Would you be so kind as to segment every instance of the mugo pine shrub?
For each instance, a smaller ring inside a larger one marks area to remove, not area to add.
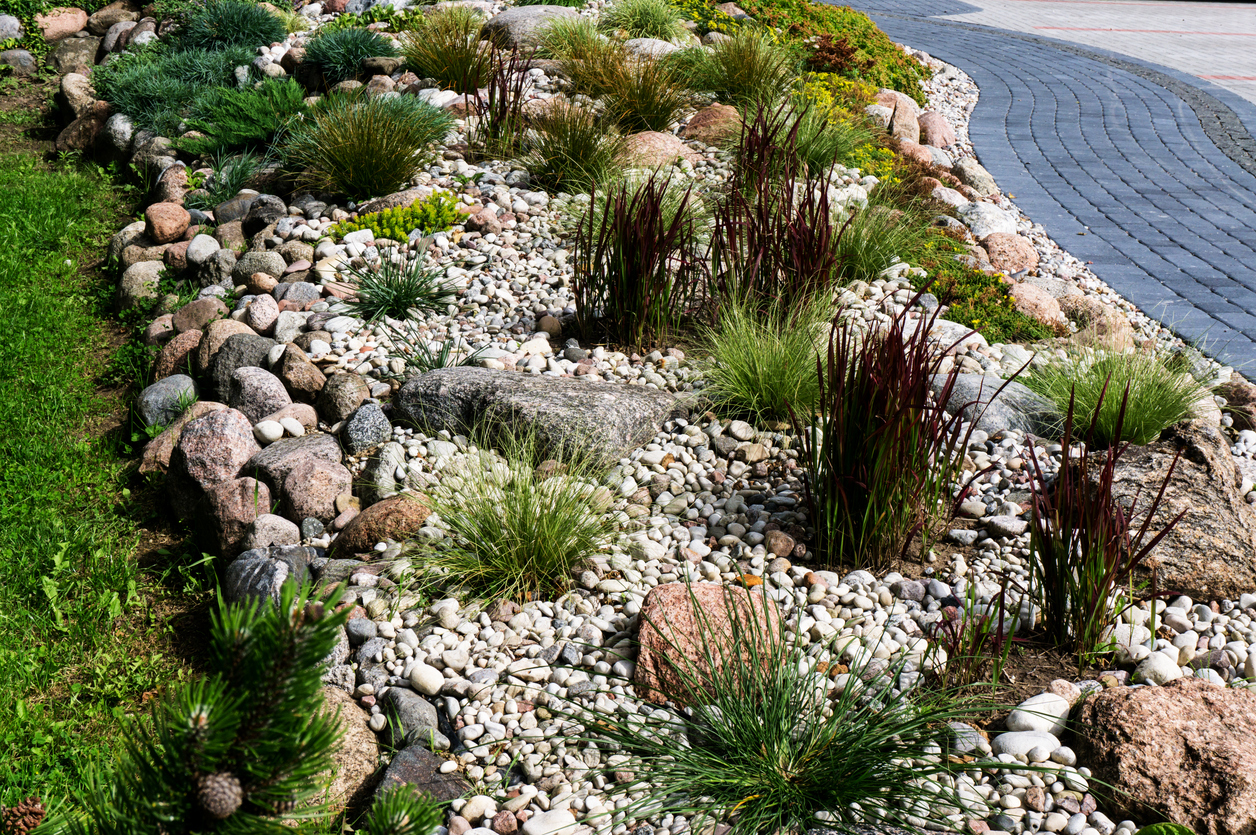
[[[208,674],[202,679],[174,685],[167,694],[155,700],[150,717],[132,722],[126,732],[122,757],[112,773],[95,775],[57,830],[78,835],[132,835],[136,833],[247,832],[287,832],[283,819],[309,820],[325,813],[316,800],[321,788],[316,778],[333,766],[332,754],[338,742],[336,718],[322,712],[322,662],[335,646],[348,613],[333,613],[336,596],[325,603],[315,602],[288,583],[278,603],[260,601],[238,606],[221,605],[212,619]]]
[[[233,150],[263,150],[285,129],[289,121],[305,110],[304,89],[292,79],[266,79],[260,86],[237,89],[224,87],[213,88],[194,103],[186,121],[192,129],[205,134],[203,139],[179,140],[178,144],[191,153],[202,156],[210,156]]]

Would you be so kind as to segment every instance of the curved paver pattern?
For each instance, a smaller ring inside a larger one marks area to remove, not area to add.
[[[1238,96],[1180,72],[1057,41],[975,25],[915,16],[919,14],[970,14],[976,7],[956,0],[862,0],[853,5],[867,11],[893,39],[924,50],[965,70],[982,92],[970,124],[970,135],[982,163],[1032,219],[1124,296],[1188,340],[1204,340],[1210,353],[1239,367],[1256,366],[1256,148],[1250,135],[1256,128],[1256,108]]]

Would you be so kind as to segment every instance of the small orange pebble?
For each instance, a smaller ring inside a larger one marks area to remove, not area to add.
[[[761,577],[750,574],[744,574],[737,577],[737,582],[747,588],[763,585],[763,581]]]

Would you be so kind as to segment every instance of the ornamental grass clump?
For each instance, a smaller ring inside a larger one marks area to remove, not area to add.
[[[493,70],[493,49],[479,38],[484,19],[475,9],[457,6],[436,9],[416,24],[403,38],[402,51],[411,69],[421,76],[433,78],[442,83],[445,87],[461,94],[472,93],[487,82]]]
[[[616,128],[590,109],[567,103],[554,102],[540,115],[531,118],[531,129],[524,137],[525,165],[534,183],[550,192],[580,193],[592,190],[596,184],[606,182],[619,170],[619,160],[626,147],[626,141]]]
[[[683,111],[694,103],[694,96],[672,65],[666,62],[644,57],[631,58],[624,55],[620,60],[601,64],[603,72],[597,84],[607,114],[625,133],[634,133],[644,131],[667,131]]]
[[[1032,509],[1031,534],[1033,597],[1041,607],[1043,628],[1054,645],[1074,650],[1080,669],[1107,650],[1105,633],[1121,612],[1112,604],[1118,591],[1132,585],[1133,575],[1185,514],[1185,509],[1171,519],[1159,512],[1181,451],[1175,455],[1161,484],[1142,486],[1159,491],[1145,508],[1136,494],[1132,499],[1120,499],[1115,492],[1117,468],[1128,446],[1121,443],[1121,431],[1131,403],[1127,387],[1118,405],[1109,450],[1096,453],[1094,443],[1084,443],[1079,455],[1067,457],[1053,477],[1044,476],[1037,453],[1029,456],[1034,471],[1030,484]],[[1061,443],[1064,450],[1074,449],[1075,402],[1068,402]],[[1097,416],[1092,414],[1086,436],[1093,437],[1097,430]],[[1107,385],[1099,392],[1099,408],[1111,393]],[[1151,536],[1152,521],[1164,526]]]
[[[405,319],[416,313],[421,315],[441,312],[456,299],[456,290],[452,283],[444,278],[444,268],[425,268],[421,259],[408,260],[403,254],[391,249],[381,252],[379,261],[375,265],[358,267],[351,264],[345,268],[345,278],[354,290],[354,297],[346,302],[353,316],[373,324],[387,317]]]
[[[909,321],[903,312],[869,331],[861,319],[840,313],[834,320],[825,357],[816,361],[819,410],[815,416],[791,408],[791,421],[801,441],[801,458],[807,469],[805,491],[820,560],[829,565],[883,570],[894,558],[904,559],[910,541],[920,535],[923,549],[935,527],[967,496],[968,487],[952,498],[952,485],[958,481],[973,424],[964,425],[959,408],[950,416],[945,410],[959,373],[957,365],[941,374],[942,351],[935,351],[926,338],[937,317],[936,311],[929,318]]]
[[[598,25],[601,30],[612,35],[621,34],[629,39],[648,38],[671,41],[683,38],[688,33],[683,24],[684,19],[678,8],[668,0],[617,0],[602,10]]]
[[[568,742],[568,750],[588,742],[609,753],[601,768],[616,793],[641,798],[614,804],[615,815],[634,821],[669,815],[697,816],[730,827],[729,835],[806,832],[810,830],[888,831],[954,828],[947,818],[963,809],[974,819],[987,813],[980,800],[960,799],[958,785],[973,788],[961,762],[944,756],[954,733],[949,725],[987,708],[956,690],[897,689],[908,663],[852,660],[849,674],[829,675],[843,653],[832,643],[810,644],[792,634],[770,597],[723,586],[724,607],[715,612],[696,584],[688,588],[694,626],[690,634],[646,616],[642,627],[659,635],[659,678],[669,683],[669,705],[606,714],[574,704],[561,711],[570,723],[584,726],[584,736]],[[589,823],[610,825],[606,818],[594,818]]]
[[[678,202],[668,178],[652,175],[640,185],[625,181],[611,187],[603,203],[596,192],[576,231],[574,246],[574,291],[577,322],[586,335],[595,332],[623,346],[638,346],[671,330],[698,301],[705,284],[705,260],[699,255],[694,218],[687,208],[693,198],[691,189],[685,188]]]
[[[414,96],[371,97],[355,93],[329,95],[292,125],[283,149],[289,167],[295,171],[299,186],[316,191],[329,191],[357,198],[387,194],[399,190],[424,169],[432,157],[431,148],[446,136],[453,124],[453,117]]]
[[[920,263],[928,250],[931,239],[938,237],[914,208],[900,209],[872,200],[866,205],[851,211],[846,230],[836,247],[839,260],[838,277],[841,282],[848,283],[858,280],[869,282],[876,280],[883,271],[900,262]]]
[[[536,599],[551,599],[569,590],[576,575],[587,566],[590,558],[608,548],[617,526],[609,513],[611,498],[606,488],[597,486],[603,469],[568,449],[544,449],[538,437],[503,432],[496,438],[501,457],[486,450],[474,451],[444,469],[439,483],[428,490],[430,506],[449,533],[449,542],[429,555],[424,564],[486,599],[506,598],[520,602]]]
[[[518,51],[493,53],[484,94],[469,97],[469,108],[474,114],[468,133],[468,146],[479,157],[506,159],[516,155],[522,142],[524,125],[523,108],[530,85],[528,73],[531,56]]]
[[[205,0],[191,8],[171,39],[180,50],[218,50],[233,47],[255,48],[285,41],[287,31],[284,22],[259,4],[245,0]]]
[[[598,32],[596,23],[588,17],[554,18],[540,31],[538,56],[559,60],[582,60],[598,52],[608,43],[608,39]]]
[[[731,103],[750,113],[758,107],[776,102],[794,86],[801,64],[801,56],[795,47],[783,42],[771,31],[758,27],[743,26],[736,29],[730,38],[718,41],[709,47],[685,49],[668,56],[666,62],[675,67],[690,88],[712,93],[721,102]]]
[[[361,28],[348,28],[318,35],[306,46],[306,59],[318,67],[329,86],[359,77],[362,59],[377,57],[393,57],[399,52],[392,41],[375,32]]]
[[[1169,426],[1196,416],[1201,403],[1208,401],[1209,390],[1178,362],[1161,354],[1138,351],[1126,352],[1099,349],[1092,352],[1079,352],[1066,359],[1052,360],[1032,367],[1022,380],[1025,385],[1055,404],[1061,415],[1072,401],[1080,425],[1091,427],[1088,441],[1101,447],[1117,444],[1118,430],[1121,439],[1139,445],[1151,443]],[[1127,392],[1128,406],[1122,418],[1122,403],[1114,397],[1103,396],[1108,392]]]
[[[788,309],[779,303],[769,305],[766,310],[742,300],[731,300],[721,306],[716,324],[703,328],[701,342],[710,354],[711,366],[706,375],[708,385],[705,391],[723,412],[740,416],[750,416],[760,422],[788,420],[790,407],[804,414],[815,413],[819,387],[814,367],[823,326],[829,321],[829,305],[821,301],[808,302],[800,309]]]
[[[832,292],[841,276],[840,242],[846,230],[830,201],[831,187],[827,176],[811,177],[797,154],[797,121],[785,117],[786,108],[771,110],[759,108],[754,119],[743,125],[734,172],[726,197],[715,205],[712,245],[714,274],[724,298],[741,298],[763,307],[779,302],[786,309],[794,309],[809,299]]]

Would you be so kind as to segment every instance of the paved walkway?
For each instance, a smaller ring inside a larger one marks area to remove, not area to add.
[[[982,89],[969,129],[980,160],[1028,215],[1121,294],[1189,340],[1204,340],[1208,352],[1252,374],[1256,369],[1256,104],[1244,97],[1256,95],[1256,84],[1230,78],[1228,90],[1201,76],[1256,76],[1256,4],[1106,2],[1079,0],[931,0],[853,0],[895,39],[961,67]]]

